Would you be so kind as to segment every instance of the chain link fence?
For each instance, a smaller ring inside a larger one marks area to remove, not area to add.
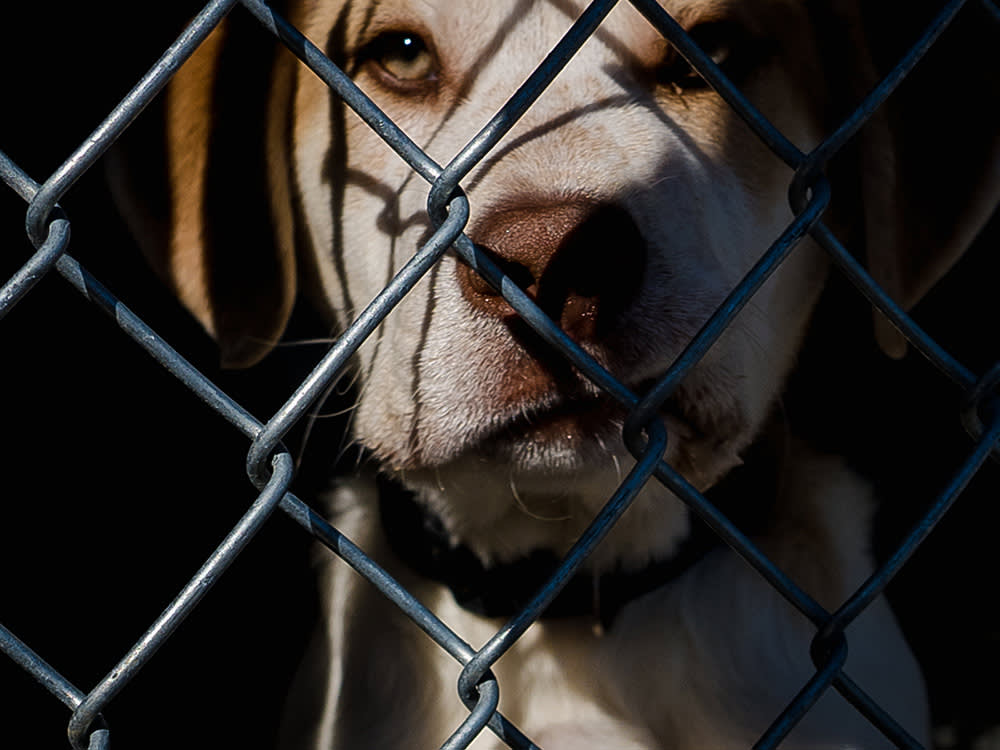
[[[78,530],[94,538],[85,547],[104,550],[60,572],[94,595],[79,600],[45,636],[49,650],[31,644],[35,624],[12,611],[0,610],[0,647],[29,680],[17,684],[17,696],[44,688],[49,702],[69,708],[68,739],[73,748],[107,748],[115,732],[116,721],[103,715],[113,701],[120,716],[128,711],[127,696],[157,676],[155,653],[172,643],[195,649],[179,626],[193,613],[210,610],[214,585],[237,560],[252,557],[255,545],[265,548],[250,578],[283,575],[280,563],[270,570],[265,530],[284,518],[294,522],[296,540],[315,539],[373,583],[464,667],[458,689],[470,713],[445,746],[466,747],[483,731],[494,731],[512,747],[534,747],[496,710],[500,690],[489,669],[533,623],[557,593],[557,583],[576,570],[646,482],[663,482],[815,626],[816,672],[755,746],[775,748],[826,691],[838,691],[900,748],[918,745],[841,670],[846,656],[845,628],[900,574],[1000,445],[996,387],[1000,372],[992,318],[982,322],[967,360],[954,356],[946,327],[933,336],[885,294],[822,221],[831,193],[822,169],[900,86],[958,16],[976,14],[978,23],[995,23],[995,37],[1000,40],[997,6],[983,0],[957,0],[939,5],[889,67],[884,79],[813,153],[802,153],[746,100],[656,1],[631,2],[693,65],[777,156],[796,172],[789,189],[796,217],[665,374],[647,393],[633,393],[570,340],[462,234],[469,211],[462,180],[499,143],[617,3],[606,0],[590,4],[497,116],[447,166],[434,163],[319,50],[262,0],[216,0],[205,5],[136,85],[42,182],[0,150],[0,178],[26,207],[23,229],[6,222],[1,231],[8,248],[15,234],[27,236],[34,251],[5,261],[0,311],[6,329],[31,327],[33,317],[56,317],[39,346],[50,345],[60,330],[59,311],[51,307],[51,278],[58,276],[109,320],[103,324],[79,311],[86,327],[118,328],[157,363],[140,371],[152,383],[165,371],[212,411],[214,436],[222,428],[244,447],[247,473],[257,493],[236,523],[204,523],[201,541],[218,533],[222,540],[159,615],[144,620],[144,635],[112,656],[98,654],[103,676],[82,684],[62,666],[68,650],[89,648],[87,637],[110,612],[99,593],[101,566],[137,566],[127,553],[107,553],[120,543],[137,555],[135,540],[154,535],[158,515],[143,502],[145,484],[171,470],[160,465],[151,476],[119,465],[128,448],[109,444],[104,452],[87,445],[101,411],[41,433],[34,448],[57,473],[80,451],[107,464],[78,479],[77,516],[58,503],[40,531],[18,523],[12,510],[6,533],[26,540],[16,571],[7,559],[8,580],[18,579],[41,600],[49,594],[27,571],[38,566],[42,548]],[[75,258],[70,231],[76,220],[69,204],[75,191],[92,184],[97,162],[164,87],[179,66],[229,13],[248,15],[293,52],[387,142],[428,185],[428,212],[437,231],[323,355],[298,354],[308,364],[290,395],[263,408],[268,417],[260,420],[243,402],[251,381],[206,375],[168,341],[192,332],[170,321],[163,336]],[[530,326],[597,385],[629,410],[624,436],[638,463],[535,600],[479,650],[464,642],[291,489],[296,461],[285,444],[341,377],[361,343],[450,248],[478,270]],[[948,433],[947,471],[938,485],[922,487],[900,524],[886,533],[881,566],[835,613],[826,611],[776,566],[725,516],[661,459],[667,437],[657,415],[660,407],[770,275],[808,234],[823,247],[857,296],[880,309],[949,383],[971,441]],[[134,497],[135,505],[114,503],[111,515],[153,513],[123,533],[101,536],[104,476],[142,477],[117,492]],[[23,397],[11,375],[2,396],[12,420],[5,430],[22,436],[43,409],[42,403],[14,406]],[[193,473],[185,449],[186,436],[172,458],[188,489],[212,504],[211,480]],[[192,728],[190,717],[174,716],[169,725],[147,726],[150,733],[166,732],[187,746],[215,746]],[[212,454],[211,440],[191,449],[207,454],[198,471],[234,473],[231,447]],[[5,504],[52,502],[23,488],[45,486],[45,476],[9,486]],[[41,738],[44,727],[25,721],[19,700],[7,696],[0,704],[7,725],[26,723]],[[130,424],[135,436],[115,431],[115,441],[144,440],[142,431],[164,430],[166,416]],[[176,531],[201,524],[202,512],[177,498]],[[199,679],[219,682],[212,690],[238,691],[232,672],[211,675],[210,659]],[[145,410],[143,385],[132,382],[117,393],[130,407]],[[180,534],[158,549],[157,556],[191,559]],[[235,720],[253,724],[256,703],[240,700]],[[92,342],[84,341],[74,352],[87,359]],[[75,414],[63,403],[48,414]],[[129,607],[119,594],[115,618]],[[114,371],[114,360],[101,363],[103,373]],[[240,657],[243,664],[256,658],[257,649]],[[942,747],[955,746],[948,736],[938,735]],[[254,596],[252,579],[240,596]],[[278,688],[268,698],[277,712]],[[65,391],[53,384],[48,397]],[[72,370],[52,379],[74,378]],[[20,366],[6,357],[6,369]],[[196,690],[183,682],[175,690]]]

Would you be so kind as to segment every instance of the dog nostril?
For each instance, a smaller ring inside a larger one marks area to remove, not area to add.
[[[566,236],[539,282],[539,305],[561,323],[563,328],[578,340],[599,339],[612,332],[640,291],[646,263],[645,242],[636,224],[627,211],[615,204],[600,205]]]
[[[500,212],[481,224],[474,237],[511,279],[531,297],[545,313],[555,320],[577,341],[596,340],[612,332],[640,290],[646,261],[645,243],[636,224],[627,211],[617,205],[576,202]],[[509,317],[514,313],[504,300],[470,268],[461,265],[458,270],[460,286],[467,301],[476,309],[498,317]]]

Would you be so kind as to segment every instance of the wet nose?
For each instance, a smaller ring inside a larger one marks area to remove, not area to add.
[[[612,332],[640,290],[646,261],[645,243],[637,225],[628,212],[618,204],[578,201],[505,210],[495,213],[479,224],[471,238],[554,320],[577,342],[597,341]],[[500,319],[512,316],[514,311],[499,294],[468,266],[459,264],[458,279],[464,298],[476,309]]]

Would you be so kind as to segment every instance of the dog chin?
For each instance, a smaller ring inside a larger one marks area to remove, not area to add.
[[[559,475],[570,472],[580,472],[607,464],[615,466],[622,451],[621,430],[624,416],[618,408],[603,401],[579,403],[568,403],[548,411],[519,417],[488,436],[471,450],[475,453],[521,474],[546,476],[551,475],[559,481]]]
[[[412,465],[395,473],[442,521],[455,540],[470,545],[483,560],[512,559],[541,547],[564,553],[621,485],[636,462],[624,445],[621,433],[624,411],[599,401],[586,404],[564,405],[551,411],[517,419],[479,439],[448,460],[432,464]],[[601,568],[641,566],[651,560],[670,555],[687,522],[682,505],[671,492],[654,480],[643,489],[613,536],[629,542],[618,546],[613,538],[603,545],[593,564]],[[682,418],[668,413],[663,416],[668,436],[664,459],[698,489],[707,489],[738,463],[741,439],[707,438]]]

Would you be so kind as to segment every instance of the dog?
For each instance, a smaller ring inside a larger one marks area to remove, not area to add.
[[[465,234],[592,358],[640,396],[647,391],[793,218],[787,197],[792,172],[634,7],[619,4],[506,136],[461,182],[472,208]],[[469,644],[483,644],[530,597],[619,486],[634,460],[621,439],[624,409],[537,339],[500,294],[455,254],[447,254],[359,349],[351,436],[371,459],[355,476],[338,478],[326,501],[331,520]],[[286,49],[268,59],[242,37],[235,13],[177,73],[162,104],[162,154],[138,137],[145,159],[119,159],[113,171],[121,204],[154,267],[219,345],[226,366],[252,366],[279,340],[300,289],[342,331],[432,233],[425,182]],[[499,711],[541,748],[697,749],[750,747],[814,673],[809,647],[816,628],[724,544],[692,544],[698,526],[682,502],[651,480],[582,567],[583,597],[561,597],[493,667],[501,692]],[[874,499],[867,483],[836,456],[822,455],[783,429],[775,412],[831,270],[827,255],[807,237],[788,257],[663,406],[667,462],[702,493],[725,489],[758,547],[822,606],[833,612],[873,570],[870,537]],[[438,164],[447,164],[526,79],[582,10],[578,0],[478,0],[459,5],[438,0],[292,0],[287,15]],[[291,702],[287,746],[323,750],[438,748],[469,714],[454,693],[460,667],[369,584],[338,560],[322,568],[323,623]],[[861,249],[874,278],[903,306],[911,308],[960,256],[998,205],[1000,174],[995,128],[973,126],[954,161],[924,174],[912,163],[921,153],[886,106],[830,166],[833,202],[824,220]],[[808,152],[828,136],[880,77],[871,21],[859,0],[663,0],[662,5],[746,97],[799,149]],[[849,626],[846,672],[918,740],[928,742],[929,714],[920,670],[883,598]],[[882,748],[890,741],[834,691],[827,691],[782,745],[794,748]],[[911,223],[946,168],[962,176],[956,192]],[[883,349],[898,357],[906,341],[878,314],[873,328]],[[507,746],[486,731],[470,744],[477,750]]]

